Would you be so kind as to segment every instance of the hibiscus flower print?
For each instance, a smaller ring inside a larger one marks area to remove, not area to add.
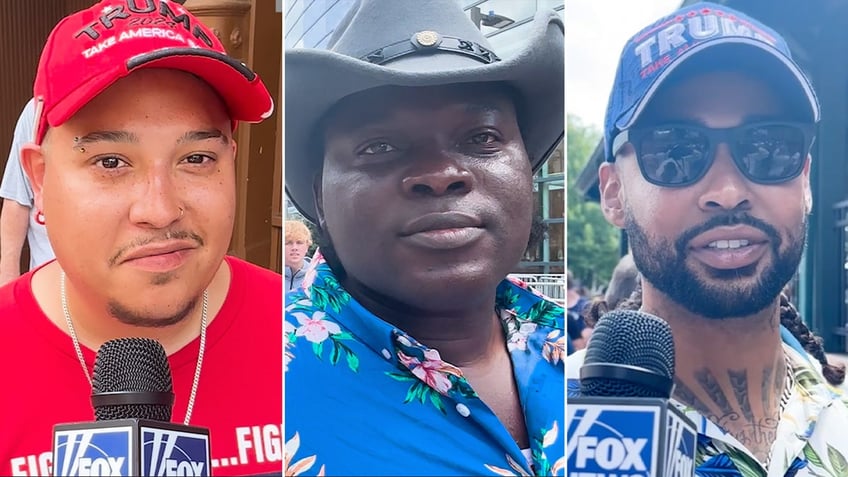
[[[424,351],[424,360],[422,361],[417,358],[406,355],[402,351],[398,351],[398,357],[402,364],[408,368],[412,374],[429,386],[437,391],[441,394],[446,395],[453,385],[449,376],[462,377],[462,373],[460,369],[442,360],[437,350],[433,349],[428,349]]]
[[[548,362],[555,365],[559,363],[564,355],[566,356],[566,336],[557,329],[550,332],[546,337],[546,339],[543,345],[543,358]]]
[[[316,455],[306,457],[294,462],[294,454],[296,454],[299,448],[300,442],[299,434],[296,432],[292,438],[285,443],[284,454],[283,475],[293,477],[303,475],[306,471],[310,470],[315,463],[317,459]],[[323,464],[316,475],[320,477],[325,476],[325,467]]]
[[[293,352],[289,349],[294,347],[298,338],[302,338],[311,343],[313,353],[322,360],[325,353],[325,342],[329,348],[329,363],[336,366],[343,358],[352,372],[357,372],[359,365],[359,358],[345,342],[352,342],[356,340],[349,331],[343,331],[337,323],[328,319],[325,312],[307,308],[313,303],[308,300],[302,300],[287,308],[288,317],[296,319],[297,327],[289,321],[285,321],[284,352],[284,370],[294,357]]]
[[[507,280],[511,282],[513,284],[523,289],[528,290],[530,287],[528,283],[521,279],[513,276],[507,276]]]
[[[293,339],[292,337],[296,331],[296,329],[294,325],[288,322],[284,322],[284,337],[283,335],[284,343],[284,372],[288,371],[288,365],[294,357],[293,352],[289,349],[293,347]]]
[[[309,341],[313,343],[320,343],[329,338],[330,334],[337,334],[341,332],[340,327],[335,323],[324,319],[325,313],[317,310],[311,317],[302,312],[296,312],[291,315],[297,320],[299,325],[296,330],[295,334],[299,337],[304,337]]]
[[[508,453],[505,457],[511,470],[489,464],[485,464],[485,467],[496,475],[507,477],[532,477],[533,474],[525,470],[523,466],[514,460]]]
[[[536,331],[538,324],[529,322],[522,323],[517,328],[514,321],[508,325],[508,336],[507,347],[509,351],[513,351],[518,350],[523,351],[527,351],[527,338]]]
[[[326,262],[319,248],[316,249],[310,261],[310,264],[306,270],[304,278],[302,282],[302,288],[306,290],[310,289],[317,275],[317,269],[318,265]]]

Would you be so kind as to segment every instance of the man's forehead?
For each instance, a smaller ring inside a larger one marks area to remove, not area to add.
[[[153,100],[159,100],[169,103],[178,103],[182,105],[186,103],[196,104],[195,109],[207,111],[214,104],[215,108],[227,112],[226,106],[219,94],[210,84],[193,74],[181,70],[162,68],[147,68],[135,71],[113,83],[107,88],[95,96],[78,110],[72,117],[83,115],[90,109],[96,110],[102,108],[115,109],[117,105],[129,105],[140,102],[149,102]],[[94,111],[94,115],[100,115],[99,111]]]
[[[343,98],[325,115],[324,124],[331,125],[360,126],[364,124],[389,120],[393,117],[408,111],[441,109],[448,108],[473,114],[486,113],[515,114],[514,102],[512,90],[506,85],[501,83],[462,83],[444,85],[419,87],[385,86],[374,88]]]
[[[61,125],[48,128],[47,135],[54,129],[72,129],[74,135],[80,136],[105,131],[132,131],[135,124],[152,123],[165,127],[182,126],[183,132],[194,130],[228,130],[223,125],[232,122],[225,104],[216,91],[204,81],[189,73],[167,69],[148,69],[135,72],[119,80],[90,100]]]
[[[744,122],[758,121],[777,118],[786,115],[789,108],[768,82],[749,74],[733,71],[711,71],[681,78],[663,86],[654,96],[637,122],[640,126],[668,122],[685,122],[709,126],[714,116],[733,116]]]

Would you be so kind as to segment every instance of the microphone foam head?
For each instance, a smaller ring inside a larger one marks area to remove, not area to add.
[[[648,385],[650,381],[666,382],[669,390],[673,382],[675,353],[672,332],[667,322],[655,316],[643,312],[631,310],[614,310],[601,317],[594,328],[584,359],[584,365],[613,365],[608,368],[621,371],[622,375],[597,376],[581,378],[580,385],[581,395],[588,396],[651,397],[668,398],[670,392],[663,392],[655,386]],[[648,382],[644,379],[646,374],[654,374]],[[649,373],[641,373],[632,369],[639,368]]]
[[[104,393],[134,393],[143,397],[145,393],[173,393],[171,372],[167,356],[161,344],[156,340],[144,338],[120,338],[105,342],[100,348],[96,357],[92,382],[93,395]],[[104,405],[94,406],[96,420],[133,419],[131,418],[163,421],[170,421],[172,407],[152,399],[150,403]]]

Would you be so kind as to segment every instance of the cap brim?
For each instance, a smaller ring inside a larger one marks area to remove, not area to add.
[[[513,86],[521,95],[518,116],[526,149],[535,171],[558,145],[564,134],[564,68],[563,23],[555,13],[550,12],[547,21],[537,22],[530,40],[523,50],[499,62],[485,64],[453,55],[443,55],[444,61],[431,57],[429,62],[413,58],[380,66],[326,50],[306,49],[286,50],[285,57],[286,119],[285,124],[286,192],[298,211],[310,221],[315,222],[317,217],[312,188],[314,176],[321,170],[323,158],[314,156],[310,143],[317,124],[333,105],[346,96],[381,86],[422,87],[461,83],[504,82]]]
[[[119,64],[114,69],[105,71],[92,79],[55,104],[53,108],[47,112],[47,122],[52,127],[60,125],[69,119],[93,98],[104,91],[115,82],[137,70],[145,68],[161,68],[178,70],[193,74],[211,86],[223,100],[233,121],[242,121],[250,123],[260,122],[270,116],[274,109],[273,101],[267,89],[260,79],[241,63],[235,64],[235,60],[222,54],[207,50],[185,48],[156,51],[148,57],[131,60],[129,65]]]
[[[820,118],[820,107],[813,88],[806,76],[793,60],[775,48],[760,41],[745,37],[722,37],[705,41],[683,53],[654,79],[646,93],[636,104],[616,121],[615,126],[619,132],[632,127],[658,91],[683,65],[687,65],[696,59],[700,62],[713,57],[718,59],[713,63],[727,65],[734,71],[748,71],[755,77],[763,78],[769,83],[785,82],[784,89],[798,93],[797,97],[781,96],[785,100],[799,99],[809,113],[809,121],[818,122]],[[733,58],[732,64],[727,58]]]

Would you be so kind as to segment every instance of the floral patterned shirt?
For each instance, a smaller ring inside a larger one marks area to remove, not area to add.
[[[738,440],[695,410],[672,400],[695,424],[699,434],[695,461],[697,477],[848,477],[848,398],[843,389],[830,386],[821,373],[820,364],[797,346],[784,342],[783,348],[792,369],[793,385],[779,422],[775,441],[772,447],[769,465],[767,469]],[[567,358],[568,396],[579,395],[579,372],[585,353],[581,351]]]
[[[565,340],[563,308],[528,289],[522,282],[505,280],[498,286],[496,308],[500,316],[531,443],[530,451],[525,455],[497,417],[478,396],[457,367],[441,359],[438,350],[428,348],[365,309],[344,290],[328,266],[321,262],[307,276],[303,289],[287,294],[285,325],[285,428],[284,475],[564,475],[565,454],[564,417],[564,376]]]

